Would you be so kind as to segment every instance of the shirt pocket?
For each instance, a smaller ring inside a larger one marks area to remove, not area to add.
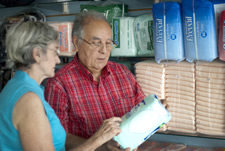
[[[132,89],[133,88],[127,87],[121,87],[116,90],[118,91],[112,91],[111,94],[111,105],[113,108],[114,116],[119,116],[119,117],[123,116],[123,115],[131,110],[136,104],[135,102],[136,102],[135,98],[136,98]]]

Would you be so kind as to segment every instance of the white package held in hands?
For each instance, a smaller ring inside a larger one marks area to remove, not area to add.
[[[171,119],[171,115],[165,108],[161,103],[159,99],[154,95],[149,95],[141,102],[133,108],[132,108],[130,112],[126,113],[122,118],[122,122],[120,126],[122,130],[122,131],[119,135],[114,137],[114,140],[120,144],[121,148],[125,149],[126,148],[130,147],[132,150],[136,148],[145,141],[152,135],[162,126],[167,123]]]

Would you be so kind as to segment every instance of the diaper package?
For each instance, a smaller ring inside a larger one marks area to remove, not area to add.
[[[176,2],[159,2],[161,3],[157,3],[153,4],[153,27],[154,43],[155,59],[158,64],[162,61],[174,60],[178,62],[184,60],[183,38],[182,26],[181,11],[180,4]]]
[[[134,35],[134,23],[135,17],[121,17],[117,18],[113,18],[113,23],[112,27],[113,33],[113,39],[117,46],[116,48],[112,50],[111,55],[112,56],[137,56],[137,50]]]
[[[122,118],[122,122],[120,126],[122,130],[122,131],[119,135],[114,137],[114,140],[120,144],[121,148],[125,149],[126,148],[130,147],[131,149],[132,150],[136,148],[145,141],[152,135],[162,126],[168,122],[171,118],[171,114],[167,111],[160,101],[154,94],[148,96],[141,102],[133,108],[132,108],[130,112],[126,113]]]
[[[219,41],[218,43],[219,47],[218,45],[219,49],[219,59],[225,61],[225,10],[221,12],[220,21],[219,36]]]
[[[94,5],[92,4],[81,4],[80,6],[80,10],[81,12],[96,11],[102,13],[106,18],[111,25],[112,25],[112,19],[116,17],[123,17],[127,16],[128,12],[128,5],[124,4],[122,4],[115,2],[107,1],[102,4],[98,4],[98,3]]]
[[[186,60],[189,62],[197,61],[198,60],[211,62],[212,61],[216,58],[218,57],[217,46],[216,37],[215,16],[214,12],[213,3],[210,2],[206,0],[192,0],[194,1],[186,0],[182,0],[183,20],[184,41],[185,51]]]
[[[74,56],[76,53],[76,51],[72,42],[71,34],[72,32],[73,23],[71,22],[48,22],[48,24],[54,28],[54,29],[58,31],[59,37],[59,44],[60,56]]]
[[[148,14],[141,15],[135,18],[134,23],[134,33],[137,50],[138,57],[139,56],[154,56],[153,39],[153,20],[152,13],[148,13]]]

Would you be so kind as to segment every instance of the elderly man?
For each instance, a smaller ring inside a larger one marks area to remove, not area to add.
[[[83,143],[88,138],[92,136],[100,127],[104,119],[107,119],[111,117],[121,117],[137,104],[145,98],[144,94],[137,82],[134,75],[123,65],[108,61],[111,52],[114,46],[114,43],[112,39],[112,30],[108,22],[102,14],[95,12],[91,12],[87,13],[84,13],[77,16],[74,22],[72,34],[73,42],[77,52],[72,61],[59,70],[54,77],[48,80],[45,90],[45,95],[46,99],[53,108],[58,116],[68,135],[67,137],[71,138],[71,145],[77,145]],[[109,142],[101,146],[98,150],[120,150],[118,144],[110,140]]]

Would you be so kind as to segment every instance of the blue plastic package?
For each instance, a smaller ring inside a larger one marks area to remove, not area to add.
[[[183,43],[182,22],[181,11],[180,4],[176,2],[160,2],[162,3],[157,3],[153,4],[153,30],[155,58],[156,62],[159,63],[164,60],[164,61],[173,60],[179,62],[185,59],[184,52]]]
[[[114,140],[118,142],[123,149],[130,147],[131,149],[132,150],[136,148],[145,141],[158,130],[161,126],[165,124],[171,119],[171,115],[165,108],[161,103],[159,99],[154,95],[149,95],[141,102],[133,108],[132,108],[130,112],[126,113],[122,118],[122,122],[120,126],[122,130],[122,131],[119,135],[114,137]]]
[[[212,61],[218,57],[217,47],[216,34],[215,20],[213,4],[210,2],[206,0],[182,0],[183,20],[184,41],[186,61],[187,60],[189,62],[198,61],[198,60],[211,62]]]

